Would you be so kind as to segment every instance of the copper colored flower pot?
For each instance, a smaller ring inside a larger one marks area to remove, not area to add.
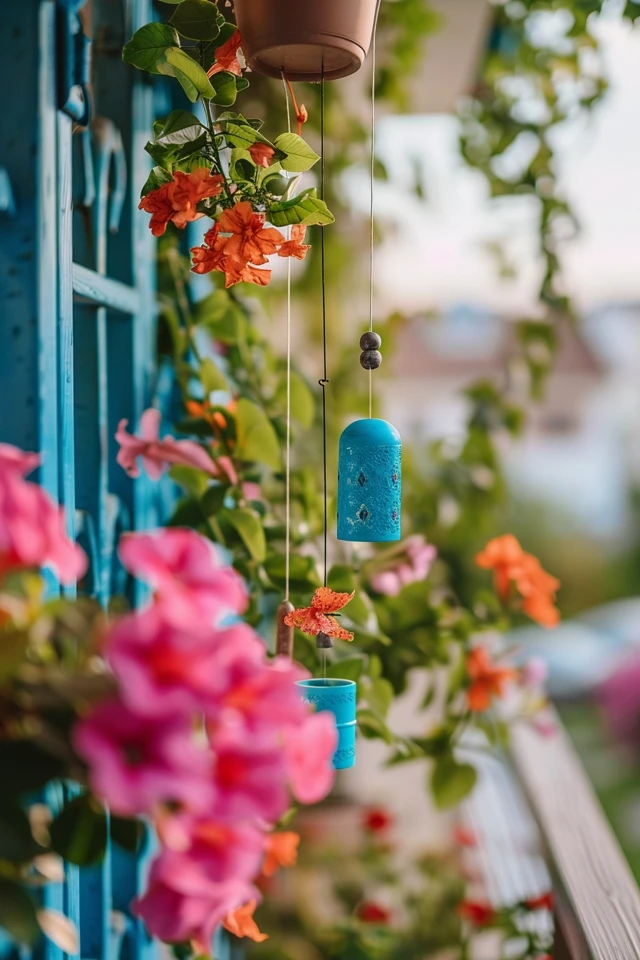
[[[338,79],[356,72],[363,63],[370,46],[380,0],[235,0],[236,20],[243,39],[242,48],[251,69],[271,77],[280,78],[282,73],[291,81],[316,81]]]

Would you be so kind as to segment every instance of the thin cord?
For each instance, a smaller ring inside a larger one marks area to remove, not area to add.
[[[291,520],[291,357],[292,353],[291,346],[291,257],[287,257],[287,264],[286,359],[286,433],[285,458],[285,600],[289,601],[290,589]],[[282,77],[285,96],[288,132],[291,133],[290,110],[286,79],[283,71]],[[286,238],[290,239],[291,233],[291,228],[289,225]]]
[[[327,442],[326,386],[329,382],[327,375],[327,338],[326,315],[326,275],[324,231],[321,227],[321,274],[322,308],[323,371],[323,377],[318,382],[322,389],[323,464],[324,500],[324,585],[327,586],[328,574],[328,535]],[[320,143],[321,149],[320,198],[324,201],[325,193],[325,94],[324,65],[322,65],[322,74],[320,96]]]
[[[374,272],[374,190],[375,168],[375,123],[376,119],[375,102],[376,54],[376,35],[374,26],[374,33],[372,38],[371,57],[372,62],[371,85],[371,145],[370,168],[370,247],[369,270],[369,332],[373,331]],[[369,369],[369,418],[372,418],[373,394],[373,371]]]

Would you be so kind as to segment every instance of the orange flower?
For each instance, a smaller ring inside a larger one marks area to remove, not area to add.
[[[304,104],[298,105],[292,84],[289,80],[285,78],[293,104],[296,115],[297,125],[298,123],[297,132],[298,136],[301,136],[302,126],[308,119],[308,112]]]
[[[254,163],[258,166],[268,168],[270,165],[275,152],[274,148],[265,143],[257,141],[250,146],[248,151]]]
[[[216,49],[215,54],[215,62],[207,73],[208,78],[222,71],[227,71],[241,77],[242,71],[242,67],[237,56],[238,50],[242,43],[240,32],[237,29],[226,42]]]
[[[153,214],[149,225],[154,236],[162,236],[166,230],[167,222],[172,221],[179,229],[184,229],[188,223],[201,218],[204,214],[197,211],[197,205],[201,200],[217,196],[222,190],[223,177],[219,174],[211,175],[209,168],[201,167],[187,174],[180,171],[175,172],[171,181],[152,191],[142,198],[138,208]]]
[[[311,246],[303,244],[306,231],[306,226],[299,224],[295,224],[291,229],[290,237],[279,247],[278,254],[281,257],[294,257],[302,261]]]
[[[255,265],[268,263],[268,256],[276,253],[284,238],[278,229],[264,227],[264,214],[256,214],[249,201],[242,201],[222,213],[212,229],[207,232],[204,245],[191,250],[193,257],[193,272],[202,274],[217,270],[225,273],[227,287],[242,281],[267,286],[271,276],[271,270],[257,270]]]
[[[285,624],[297,627],[303,632],[313,636],[323,633],[334,638],[346,640],[353,640],[354,634],[340,627],[336,619],[331,615],[346,606],[355,595],[355,591],[351,593],[338,593],[327,587],[321,587],[315,591],[310,607],[297,609],[285,617]]]
[[[224,918],[223,923],[224,928],[236,936],[240,938],[246,937],[258,943],[262,942],[268,939],[268,934],[265,934],[260,931],[253,917],[257,904],[257,900],[251,900],[249,903],[231,912]]]
[[[502,601],[508,600],[512,583],[523,600],[522,610],[532,619],[544,626],[552,627],[558,624],[560,614],[554,605],[556,593],[560,586],[560,581],[545,571],[535,556],[524,551],[516,538],[509,533],[490,541],[482,552],[476,556],[476,564],[484,569],[492,569],[494,573],[495,590]]]
[[[150,191],[147,195],[140,200],[138,208],[152,214],[149,226],[153,235],[157,237],[162,236],[166,231],[167,224],[171,219],[174,213],[173,204],[168,192],[169,183],[167,183],[155,190]]]
[[[298,848],[300,841],[300,835],[292,831],[271,833],[267,839],[267,847],[265,859],[262,868],[262,874],[268,877],[273,876],[279,867],[290,867],[296,863]]]
[[[506,683],[517,675],[515,670],[494,665],[491,660],[487,651],[484,647],[474,647],[467,656],[466,667],[471,683],[467,690],[467,701],[470,711],[482,711],[488,709],[494,697],[502,697]]]

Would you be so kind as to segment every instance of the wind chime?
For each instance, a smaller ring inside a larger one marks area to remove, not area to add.
[[[375,26],[379,0],[263,0],[235,0],[236,16],[248,62],[256,72],[283,78],[288,116],[290,111],[286,80],[320,81],[321,125],[320,197],[324,199],[325,177],[325,82],[358,71],[372,43],[372,69],[369,328],[360,339],[360,364],[369,374],[369,418],[355,421],[344,430],[340,440],[339,454],[337,535],[340,540],[355,542],[386,542],[400,539],[401,517],[401,437],[391,424],[373,417],[373,371],[381,365],[381,339],[373,329],[373,229],[375,134]],[[321,231],[323,375],[319,382],[322,392],[324,511],[324,585],[315,592],[309,607],[296,610],[289,599],[290,533],[291,372],[291,260],[287,260],[287,356],[285,600],[278,607],[276,653],[292,657],[294,626],[315,637],[326,665],[326,650],[333,646],[333,639],[353,640],[353,633],[341,627],[335,615],[353,598],[353,594],[333,592],[327,585],[328,510],[326,389],[328,382],[327,353],[325,243]],[[335,769],[347,769],[356,763],[356,684],[351,680],[325,677],[299,681],[303,698],[320,710],[328,710],[335,715],[339,738],[333,761]]]

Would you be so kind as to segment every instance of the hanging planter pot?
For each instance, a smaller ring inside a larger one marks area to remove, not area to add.
[[[310,679],[297,681],[297,686],[301,688],[301,693],[305,702],[312,704],[318,711],[325,710],[330,712],[334,715],[338,732],[338,744],[333,759],[334,769],[346,769],[355,765],[356,755],[356,683],[350,680],[333,678],[324,679]]]
[[[235,0],[235,15],[242,39],[242,49],[252,70],[279,79],[283,72],[290,81],[316,81],[337,79],[354,73],[361,67],[370,47],[380,0]]]

